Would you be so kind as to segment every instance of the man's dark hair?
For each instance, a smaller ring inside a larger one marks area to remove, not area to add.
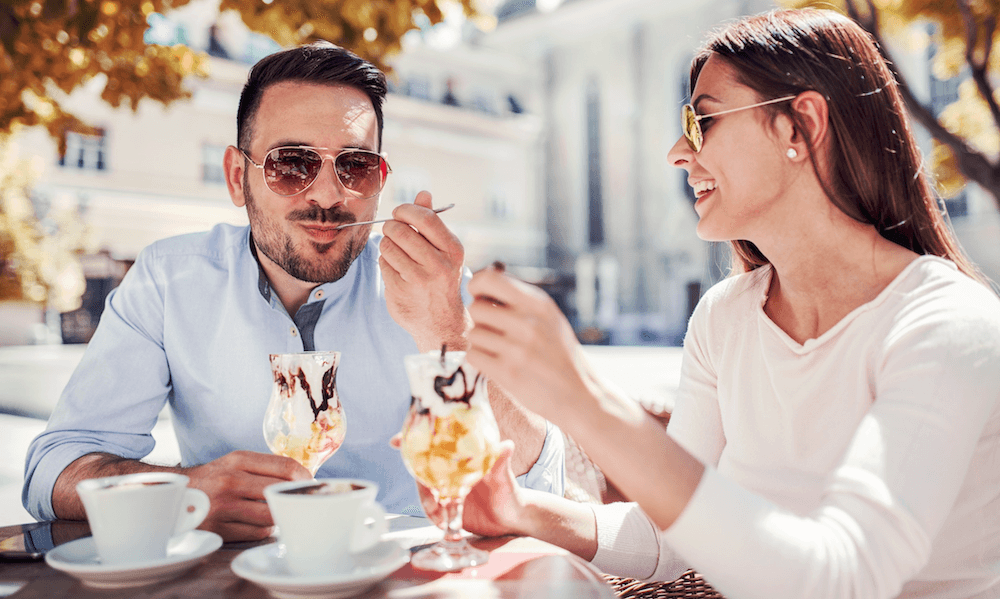
[[[382,105],[387,92],[386,77],[377,67],[348,50],[326,42],[318,42],[270,54],[252,67],[241,95],[237,117],[237,143],[239,148],[247,149],[253,136],[254,120],[265,90],[276,83],[289,81],[325,85],[342,85],[355,88],[365,93],[370,99],[376,114],[378,130],[378,151],[381,147],[383,123]]]

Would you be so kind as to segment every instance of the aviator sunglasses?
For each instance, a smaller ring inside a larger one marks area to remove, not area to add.
[[[239,149],[253,166],[262,170],[266,186],[277,195],[288,197],[303,192],[315,182],[326,159],[332,160],[338,180],[348,192],[360,199],[369,199],[380,193],[391,170],[383,156],[372,151],[357,149],[345,149],[334,155],[326,148],[303,146],[285,146],[272,149],[266,155],[262,164],[256,163],[245,150]]]
[[[703,115],[698,115],[691,104],[689,103],[682,106],[682,131],[691,149],[696,153],[701,151],[703,143],[703,133],[699,122],[703,119],[750,109],[762,106],[795,99],[797,96],[791,95],[746,106]]]

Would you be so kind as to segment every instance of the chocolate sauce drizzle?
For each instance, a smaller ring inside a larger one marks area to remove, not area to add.
[[[329,400],[336,395],[336,376],[338,367],[334,366],[325,371],[323,375],[321,392],[322,400],[318,406],[313,396],[311,388],[304,372],[300,367],[297,373],[293,374],[290,381],[285,376],[283,372],[279,371],[275,372],[275,381],[280,385],[281,393],[286,397],[290,397],[294,394],[296,381],[309,399],[310,407],[314,415],[314,421],[318,418],[319,414],[329,409]]]
[[[463,402],[471,407],[471,398],[475,391],[476,385],[482,375],[478,372],[472,384],[471,388],[466,385],[468,383],[464,369],[460,366],[450,377],[436,376],[433,384],[436,394],[442,399],[444,403],[455,402]],[[444,389],[454,384],[459,374],[461,374],[463,383],[463,394],[458,397],[448,397]],[[440,358],[440,362],[443,369],[446,365],[447,344],[442,344]],[[420,415],[428,414],[430,410],[422,405],[417,412]],[[411,395],[411,408],[414,403],[419,401],[415,396]]]
[[[459,367],[450,377],[436,376],[434,383],[434,389],[437,394],[445,403],[454,402],[463,402],[471,406],[470,400],[475,391],[475,388],[482,374],[477,373],[476,377],[472,382],[471,387],[467,386],[468,382],[463,368]],[[455,397],[448,397],[445,392],[445,388],[453,385],[460,374],[462,376],[463,386],[463,395]]]

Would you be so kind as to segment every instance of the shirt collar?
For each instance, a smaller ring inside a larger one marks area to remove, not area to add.
[[[364,259],[368,246],[372,242],[370,237],[365,248],[352,263],[347,273],[337,281],[320,284],[311,291],[309,302],[321,299],[325,300],[342,289],[349,289],[351,285],[350,281],[356,278],[360,262]],[[258,268],[258,291],[268,304],[272,302],[272,298],[277,301],[276,295],[273,291],[269,281],[260,261],[251,228],[248,226],[248,241],[250,252]],[[317,294],[318,290],[323,292]]]

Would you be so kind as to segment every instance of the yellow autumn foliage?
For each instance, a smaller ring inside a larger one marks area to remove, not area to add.
[[[147,45],[144,40],[149,15],[164,14],[188,4],[191,0],[3,0],[0,4],[0,299],[21,299],[48,304],[62,311],[76,308],[83,292],[83,276],[74,252],[83,246],[84,231],[71,231],[74,219],[68,218],[58,235],[43,233],[29,201],[34,172],[10,144],[10,135],[23,127],[44,127],[59,145],[59,152],[65,152],[65,131],[94,132],[63,105],[66,97],[75,89],[99,77],[103,83],[102,99],[113,107],[126,106],[135,111],[144,98],[166,104],[189,97],[184,79],[208,76],[208,56],[185,46]],[[459,4],[468,15],[476,16],[472,0],[220,0],[220,11],[236,10],[250,29],[269,36],[285,47],[322,39],[350,49],[386,70],[386,58],[400,50],[402,36],[420,23],[438,24],[443,18],[442,6]]]
[[[968,34],[963,16],[955,0],[871,0],[876,9],[877,22],[883,38],[889,38],[909,51],[926,49],[930,43],[936,46],[931,66],[932,74],[939,80],[947,80],[960,75],[968,65],[967,55],[981,63],[991,43],[987,69],[993,79],[1000,70],[1000,27],[992,32],[992,36],[987,36],[986,23],[1000,21],[1000,0],[969,0],[968,5],[977,29],[975,48],[968,48]],[[939,121],[946,129],[964,139],[972,149],[995,163],[1000,153],[1000,134],[987,105],[972,79],[960,83],[958,99],[940,114]],[[935,141],[929,162],[938,190],[945,197],[953,196],[964,187],[965,181],[951,148]],[[819,8],[834,8],[848,15],[846,2],[852,2],[862,16],[869,16],[867,2],[860,0],[781,0],[782,5],[793,8],[811,6]]]

